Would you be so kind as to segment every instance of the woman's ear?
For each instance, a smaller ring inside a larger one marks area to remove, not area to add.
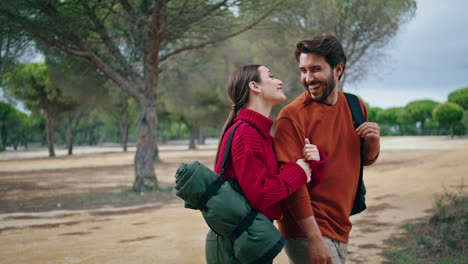
[[[254,92],[256,94],[260,94],[261,92],[260,88],[255,81],[251,81],[250,83],[249,81],[249,87],[250,91]]]

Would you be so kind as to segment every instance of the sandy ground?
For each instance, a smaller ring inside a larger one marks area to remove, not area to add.
[[[62,210],[60,197],[71,194],[79,195],[93,192],[119,190],[131,186],[133,179],[133,152],[123,153],[114,147],[78,148],[75,156],[69,157],[59,150],[59,158],[48,159],[44,150],[36,150],[0,153],[0,246],[1,263],[204,263],[204,238],[208,229],[199,212],[185,209],[181,200],[175,199],[168,203],[159,202],[122,208],[105,207],[80,210]],[[401,226],[411,220],[425,216],[431,208],[434,194],[458,189],[467,181],[468,161],[468,139],[449,140],[444,137],[390,137],[382,139],[382,150],[378,163],[365,169],[365,180],[368,191],[368,210],[352,218],[354,226],[350,238],[348,263],[383,263],[382,253],[387,247],[386,242],[392,235],[399,235],[403,230]],[[197,159],[211,166],[215,152],[214,145],[207,145],[195,151],[187,151],[184,146],[161,146],[161,157],[165,162],[156,166],[159,181],[167,186],[173,182],[175,172],[180,162],[190,162]],[[46,211],[36,212],[33,204],[44,197],[53,197],[57,199],[57,206]],[[283,251],[274,263],[288,263]],[[25,210],[14,210],[16,205]],[[29,206],[18,206],[28,202]]]

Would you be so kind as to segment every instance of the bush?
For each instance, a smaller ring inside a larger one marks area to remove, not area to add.
[[[468,110],[468,87],[466,87],[454,91],[449,94],[448,97],[448,101],[460,105],[463,109]]]
[[[405,225],[406,232],[405,236],[391,241],[391,248],[385,252],[385,256],[389,262],[385,263],[425,263],[468,264],[468,195],[462,190],[463,185],[458,193],[446,192],[441,195],[437,195],[434,200],[434,205],[433,214],[430,218],[426,218],[412,224]]]

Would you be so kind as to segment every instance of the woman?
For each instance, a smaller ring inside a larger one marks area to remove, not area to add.
[[[267,67],[259,65],[248,65],[239,69],[232,74],[227,85],[227,92],[233,104],[231,112],[222,131],[216,159],[215,172],[220,173],[222,159],[228,136],[235,124],[239,124],[235,131],[231,146],[230,159],[227,163],[223,176],[225,180],[236,180],[250,205],[270,219],[279,219],[281,215],[280,201],[293,193],[301,186],[310,181],[311,173],[309,165],[304,159],[300,159],[296,162],[285,163],[280,172],[274,155],[273,142],[270,132],[273,122],[269,117],[272,107],[285,102],[286,98],[284,94],[282,81],[274,77]],[[226,263],[226,259],[229,259],[229,241],[209,230],[206,241],[206,257],[207,263]],[[304,156],[308,161],[320,162],[320,154],[315,145],[305,144],[304,149]]]

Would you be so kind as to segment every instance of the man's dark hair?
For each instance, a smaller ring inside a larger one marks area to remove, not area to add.
[[[346,57],[342,46],[339,40],[335,37],[331,35],[321,35],[302,40],[297,43],[295,53],[296,60],[299,61],[299,56],[303,53],[311,53],[319,55],[324,57],[327,62],[330,66],[332,70],[341,62],[343,63],[343,71],[339,78],[340,80],[346,66]]]

